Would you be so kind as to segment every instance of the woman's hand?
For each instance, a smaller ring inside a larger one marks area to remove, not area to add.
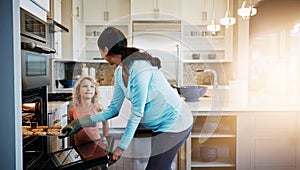
[[[123,149],[122,149],[118,147],[114,149],[116,150],[113,151],[112,157],[110,163],[111,166],[113,164],[120,159],[123,152]]]

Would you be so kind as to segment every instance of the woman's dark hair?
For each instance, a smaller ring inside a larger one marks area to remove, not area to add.
[[[106,46],[108,49],[108,54],[106,55],[118,54],[116,55],[121,55],[121,60],[123,65],[125,69],[123,69],[125,74],[129,75],[129,68],[132,60],[148,60],[154,66],[158,66],[156,67],[161,68],[161,63],[159,59],[160,58],[152,57],[149,53],[145,52],[140,52],[140,50],[136,48],[132,47],[127,47],[127,39],[123,33],[118,29],[114,27],[107,27],[101,34],[98,39],[97,44],[99,49],[104,50]]]

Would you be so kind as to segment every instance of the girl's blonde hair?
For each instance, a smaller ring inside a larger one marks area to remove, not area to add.
[[[95,94],[92,99],[92,103],[97,103],[99,101],[100,97],[99,91],[98,88],[99,84],[96,80],[89,76],[83,76],[85,77],[81,77],[75,84],[73,90],[73,103],[76,107],[77,106],[81,103],[81,99],[79,94],[80,90],[80,86],[83,80],[89,80],[95,87]]]

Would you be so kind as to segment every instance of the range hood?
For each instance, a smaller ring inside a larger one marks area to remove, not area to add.
[[[141,32],[148,31],[146,32],[157,31],[161,31],[176,32],[180,32],[181,30],[181,21],[179,20],[161,20],[155,21],[151,20],[147,21],[142,20],[144,21],[133,21],[132,25],[133,31],[134,32]]]
[[[58,22],[50,18],[48,18],[47,21],[49,25],[49,31],[50,33],[61,32],[69,32],[69,29]]]

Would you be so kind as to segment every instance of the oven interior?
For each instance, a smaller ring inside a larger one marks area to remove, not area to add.
[[[46,86],[37,88],[24,90],[22,92],[22,126],[31,126],[31,128],[35,128],[37,126],[47,126],[47,97],[46,99],[47,90]],[[23,136],[23,169],[31,169],[41,158],[47,151],[47,137],[37,136]]]

